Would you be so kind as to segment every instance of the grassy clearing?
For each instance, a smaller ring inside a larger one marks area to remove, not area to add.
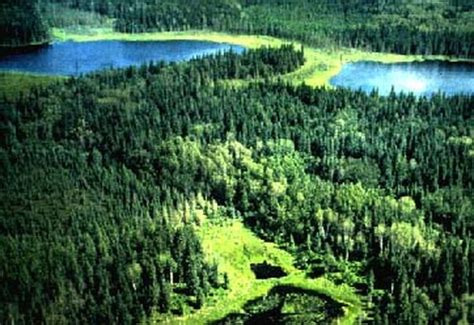
[[[19,95],[20,93],[37,86],[47,85],[58,80],[63,79],[63,77],[51,76],[28,74],[24,73],[8,72],[0,72],[0,96],[6,96],[9,100]]]
[[[240,35],[198,30],[193,31],[161,32],[131,34],[115,32],[110,28],[90,28],[81,33],[76,33],[71,30],[54,28],[52,33],[55,40],[64,41],[70,40],[78,42],[90,41],[111,40],[140,41],[182,40],[190,40],[211,41],[221,43],[230,43],[243,46],[250,48],[257,48],[263,46],[279,46],[288,42],[279,39],[266,36],[262,36]]]
[[[265,242],[257,237],[238,220],[227,220],[218,223],[207,221],[197,230],[202,242],[203,248],[208,259],[218,263],[220,272],[224,272],[228,274],[230,288],[226,291],[219,289],[200,311],[181,317],[172,317],[165,321],[174,324],[184,323],[189,324],[204,324],[221,319],[231,312],[240,312],[247,301],[264,296],[276,285],[285,284],[312,290],[325,294],[340,302],[347,304],[344,317],[337,321],[341,324],[352,324],[362,312],[359,299],[352,289],[344,285],[337,286],[324,277],[313,280],[306,278],[305,273],[293,267],[293,258],[289,253],[280,249],[274,244]],[[289,275],[279,279],[257,280],[250,267],[251,263],[261,263],[265,261],[281,267]]]
[[[408,62],[439,59],[448,61],[449,57],[439,56],[403,55],[383,53],[368,52],[354,49],[318,49],[305,47],[305,52],[306,62],[301,68],[294,72],[284,76],[283,79],[298,84],[303,82],[312,86],[330,86],[329,82],[332,77],[339,73],[342,67],[345,63],[366,60],[386,63],[403,62]],[[134,34],[127,34],[115,32],[110,28],[90,28],[81,32],[73,31],[65,29],[53,29],[53,35],[55,39],[60,41],[71,40],[80,42],[85,41],[112,40],[143,41],[174,40],[196,40],[235,44],[249,48],[257,48],[263,46],[279,47],[283,44],[292,43],[297,47],[302,45],[297,42],[283,40],[267,36],[245,35],[239,35],[207,31],[162,32]]]

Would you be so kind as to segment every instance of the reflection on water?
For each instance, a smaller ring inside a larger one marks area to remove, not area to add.
[[[461,93],[474,93],[474,64],[468,63],[454,63],[439,61],[431,61],[408,63],[387,64],[363,61],[344,65],[342,71],[336,76],[332,78],[330,82],[332,86],[347,87],[353,89],[361,89],[367,92],[377,89],[381,95],[388,95],[393,88],[396,92],[412,92],[417,95],[430,95],[440,91],[450,95]]]
[[[76,75],[112,67],[124,67],[143,64],[152,61],[163,61],[170,62],[188,60],[194,57],[225,51],[232,50],[239,53],[243,51],[242,47],[227,44],[201,41],[160,41],[138,42],[116,41],[96,41],[94,42],[65,42],[55,43],[50,46],[23,53],[19,53],[0,56],[0,70],[12,70],[24,72],[41,73],[59,75]]]

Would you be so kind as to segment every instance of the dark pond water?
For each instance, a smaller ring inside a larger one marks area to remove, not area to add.
[[[332,86],[347,87],[353,89],[361,89],[367,92],[377,89],[381,95],[388,95],[393,87],[396,92],[412,92],[416,95],[431,95],[440,91],[450,95],[462,93],[474,93],[474,64],[470,63],[455,63],[440,61],[431,61],[408,63],[404,63],[386,64],[374,62],[363,61],[344,65],[342,71],[330,80]]]
[[[120,41],[96,41],[92,42],[66,42],[54,43],[49,46],[22,53],[0,55],[0,70],[12,70],[24,72],[58,75],[76,75],[113,67],[124,67],[146,63],[153,61],[161,61],[171,62],[188,60],[195,57],[231,50],[240,53],[245,49],[234,45],[202,41],[158,41],[142,42]]]
[[[295,287],[282,285],[272,288],[266,296],[247,302],[243,308],[244,313],[232,313],[217,321],[211,324],[247,324],[251,325],[258,324],[330,324],[335,323],[335,320],[344,314],[343,309],[344,305],[336,301],[329,297],[314,291]]]

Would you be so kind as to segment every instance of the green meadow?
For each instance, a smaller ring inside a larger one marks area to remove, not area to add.
[[[242,308],[247,302],[266,295],[271,289],[279,285],[286,285],[309,290],[325,295],[345,305],[344,310],[344,316],[334,321],[339,324],[353,324],[363,313],[361,302],[358,296],[351,287],[344,285],[336,285],[324,276],[316,279],[311,279],[302,271],[294,267],[293,256],[273,243],[266,242],[259,238],[243,225],[240,220],[207,220],[196,229],[201,240],[203,249],[208,260],[212,262],[217,262],[220,272],[228,274],[229,284],[228,290],[218,289],[209,298],[205,306],[201,309],[180,317],[175,316],[167,317],[157,314],[152,318],[152,322],[165,322],[173,324],[185,323],[190,324],[207,324],[221,319],[231,313],[242,312]],[[264,262],[280,267],[286,272],[287,277],[258,280],[251,269],[251,265]]]

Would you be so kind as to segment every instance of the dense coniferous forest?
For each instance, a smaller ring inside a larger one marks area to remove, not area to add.
[[[470,57],[474,54],[474,46],[471,41],[474,37],[474,26],[473,5],[471,1],[459,1],[445,2],[421,1],[417,2],[403,1],[370,0],[360,1],[310,1],[306,0],[268,1],[247,0],[240,4],[235,1],[223,0],[218,2],[201,0],[194,2],[195,6],[181,1],[140,2],[132,4],[119,4],[114,15],[117,19],[115,27],[118,31],[127,32],[161,31],[206,28],[240,33],[261,34],[299,40],[311,46],[356,47],[377,51],[427,55],[436,54]]]
[[[155,314],[180,315],[202,308],[215,291],[227,289],[228,276],[206,256],[196,231],[204,217],[217,220],[240,219],[259,237],[278,244],[296,257],[297,266],[313,278],[323,274],[336,284],[350,284],[367,301],[365,308],[369,320],[382,324],[474,323],[474,110],[473,95],[419,97],[392,92],[389,96],[341,89],[315,88],[283,82],[280,77],[304,65],[304,48],[287,45],[277,48],[261,48],[240,53],[222,53],[181,63],[150,63],[143,66],[109,70],[62,80],[26,91],[15,97],[0,97],[0,323],[138,323]],[[114,30],[131,33],[199,29],[270,35],[299,41],[306,45],[327,48],[351,47],[407,54],[438,54],[472,58],[474,50],[473,3],[467,0],[431,1],[373,0],[344,1],[274,0],[124,1],[54,0],[9,1],[0,4],[0,45],[17,46],[48,41],[48,27],[101,24],[112,21]]]
[[[194,1],[174,0],[158,1],[154,0],[130,1],[117,0],[107,1],[71,0],[51,0],[41,1],[41,15],[38,0],[13,1],[13,5],[8,1],[1,8],[0,19],[3,23],[1,44],[19,45],[44,41],[48,39],[44,21],[52,27],[73,24],[83,24],[114,19],[114,29],[121,32],[134,33],[157,31],[171,31],[195,29],[209,29],[239,33],[262,34],[301,41],[308,45],[319,47],[355,47],[374,51],[429,55],[434,54],[467,57],[472,57],[474,52],[474,4],[469,0],[432,1],[428,0],[415,1],[391,0],[312,1],[308,0],[271,0],[267,1],[249,0],[204,0]],[[76,10],[73,15],[63,8],[72,8]],[[87,16],[87,12],[95,12],[95,16]]]
[[[249,1],[250,6],[246,10],[247,15],[239,25],[235,25],[231,30],[238,32],[263,34],[292,39],[297,39],[309,45],[319,47],[355,47],[380,52],[392,52],[404,54],[421,54],[426,55],[437,54],[472,57],[474,50],[472,42],[474,32],[472,4],[456,7],[431,4],[427,1],[416,4],[405,4],[401,1],[333,1],[326,3],[311,1],[290,1],[286,2],[272,1]]]
[[[298,40],[312,46],[355,47],[376,51],[427,55],[436,54],[472,57],[474,50],[472,43],[474,36],[472,3],[459,1],[450,5],[432,4],[427,1],[414,4],[397,1],[309,1],[302,0],[279,1],[245,1],[240,7],[234,3],[220,4],[211,10],[204,4],[198,4],[199,10],[193,10],[186,4],[180,9],[174,5],[170,7],[165,3],[159,3],[167,9],[153,9],[152,5],[137,4],[119,7],[115,28],[120,31],[131,32],[174,30],[183,30],[195,28],[209,28],[240,33],[261,34]]]
[[[474,97],[470,96],[419,98],[405,94],[383,97],[344,90],[315,89],[269,80],[238,87],[216,81],[229,78],[271,76],[300,66],[302,54],[290,46],[275,50],[265,49],[193,60],[184,64],[154,64],[108,71],[72,79],[26,93],[15,101],[3,101],[1,113],[1,255],[1,322],[16,321],[34,322],[76,319],[88,322],[130,322],[140,320],[154,310],[180,312],[187,305],[199,308],[210,288],[224,285],[216,265],[206,263],[192,226],[199,222],[198,211],[206,209],[224,217],[237,216],[262,237],[277,242],[297,254],[300,267],[340,275],[333,280],[351,283],[353,276],[365,278],[365,293],[374,304],[371,312],[376,322],[412,323],[474,321],[470,299],[473,281],[473,159],[472,134]],[[215,202],[222,210],[212,210],[206,202]]]
[[[40,11],[39,2],[35,0],[3,0],[0,4],[0,47],[13,47],[44,43],[49,41],[50,37],[49,36],[48,28]]]
[[[31,92],[14,102],[1,101],[1,133],[0,280],[1,322],[52,323],[74,320],[87,323],[129,323],[141,320],[153,311],[182,313],[186,305],[199,309],[211,288],[225,285],[224,275],[218,273],[217,265],[204,262],[202,250],[193,229],[197,209],[213,212],[202,198],[209,180],[205,178],[193,184],[181,171],[202,168],[199,161],[180,160],[179,154],[186,154],[188,139],[179,137],[200,126],[191,124],[190,116],[177,116],[188,105],[195,105],[206,95],[218,104],[219,100],[210,93],[212,84],[222,79],[267,77],[292,71],[303,63],[303,52],[289,45],[273,50],[264,48],[247,52],[242,55],[227,53],[192,61],[184,65],[153,64],[121,71],[110,71],[69,81]],[[146,92],[150,96],[146,102],[141,99]],[[149,99],[155,106],[146,106]],[[212,173],[204,167],[203,172]]]

